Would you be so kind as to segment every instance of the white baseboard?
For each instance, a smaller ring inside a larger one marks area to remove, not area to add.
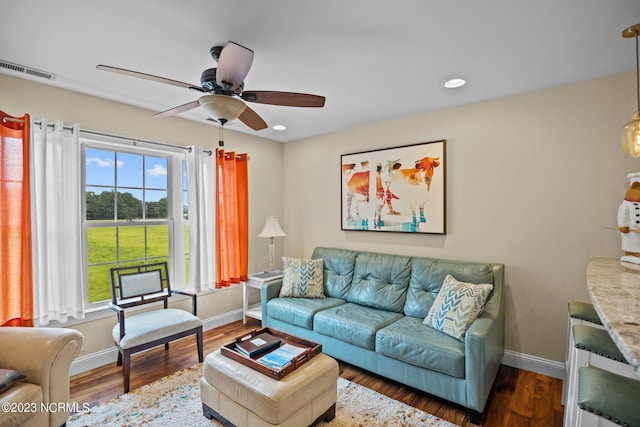
[[[242,320],[242,309],[238,309],[216,316],[203,320],[203,330],[208,330],[226,325],[227,324],[240,320]]]
[[[100,351],[76,358],[72,363],[70,367],[70,376],[76,375],[80,373],[85,372],[110,363],[114,363],[117,359],[117,349],[114,347]]]
[[[95,368],[116,362],[118,353],[116,347],[113,347],[76,358],[72,363],[70,367],[70,376],[76,375],[80,373],[88,371]],[[242,310],[238,309],[224,314],[203,320],[203,330],[207,330],[219,327],[238,320],[242,320]]]
[[[503,355],[502,364],[520,369],[526,370],[559,379],[564,380],[565,372],[564,363],[525,354],[516,352],[509,350],[505,350]]]

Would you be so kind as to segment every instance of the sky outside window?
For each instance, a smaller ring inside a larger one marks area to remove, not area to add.
[[[117,187],[117,191],[121,193],[129,192],[141,201],[154,202],[167,197],[167,159],[158,157],[126,153],[116,153],[112,151],[87,148],[86,153],[86,181],[87,191],[93,192],[112,191]],[[142,192],[143,187],[146,191]]]

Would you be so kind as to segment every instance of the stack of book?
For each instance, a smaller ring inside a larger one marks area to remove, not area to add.
[[[288,344],[285,344],[275,350],[257,360],[259,362],[270,368],[280,370],[281,369],[293,361],[299,355],[306,351],[306,349]]]
[[[281,340],[275,336],[265,332],[245,340],[236,342],[235,347],[237,351],[251,358],[255,357],[268,351],[280,345]]]

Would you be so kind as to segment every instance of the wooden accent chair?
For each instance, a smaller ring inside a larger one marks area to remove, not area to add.
[[[109,307],[117,313],[118,323],[113,329],[112,334],[118,350],[117,366],[123,365],[124,392],[128,393],[130,389],[130,358],[132,354],[163,344],[168,351],[169,342],[191,335],[196,334],[199,363],[203,361],[203,329],[201,320],[196,316],[197,308],[197,296],[193,293],[171,289],[166,261],[165,262],[114,268],[110,270],[112,297]],[[192,297],[192,314],[185,310],[168,307],[168,300],[174,293]],[[140,308],[147,305],[151,310],[125,315],[125,309],[133,307]]]

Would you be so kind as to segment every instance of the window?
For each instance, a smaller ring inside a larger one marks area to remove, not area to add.
[[[188,269],[188,220],[186,166],[183,153],[178,154],[167,151],[109,144],[87,139],[83,141],[84,172],[83,177],[84,197],[83,206],[85,250],[86,300],[89,306],[103,303],[111,298],[109,269],[118,266],[135,265],[150,262],[169,261],[172,284],[185,283]]]

